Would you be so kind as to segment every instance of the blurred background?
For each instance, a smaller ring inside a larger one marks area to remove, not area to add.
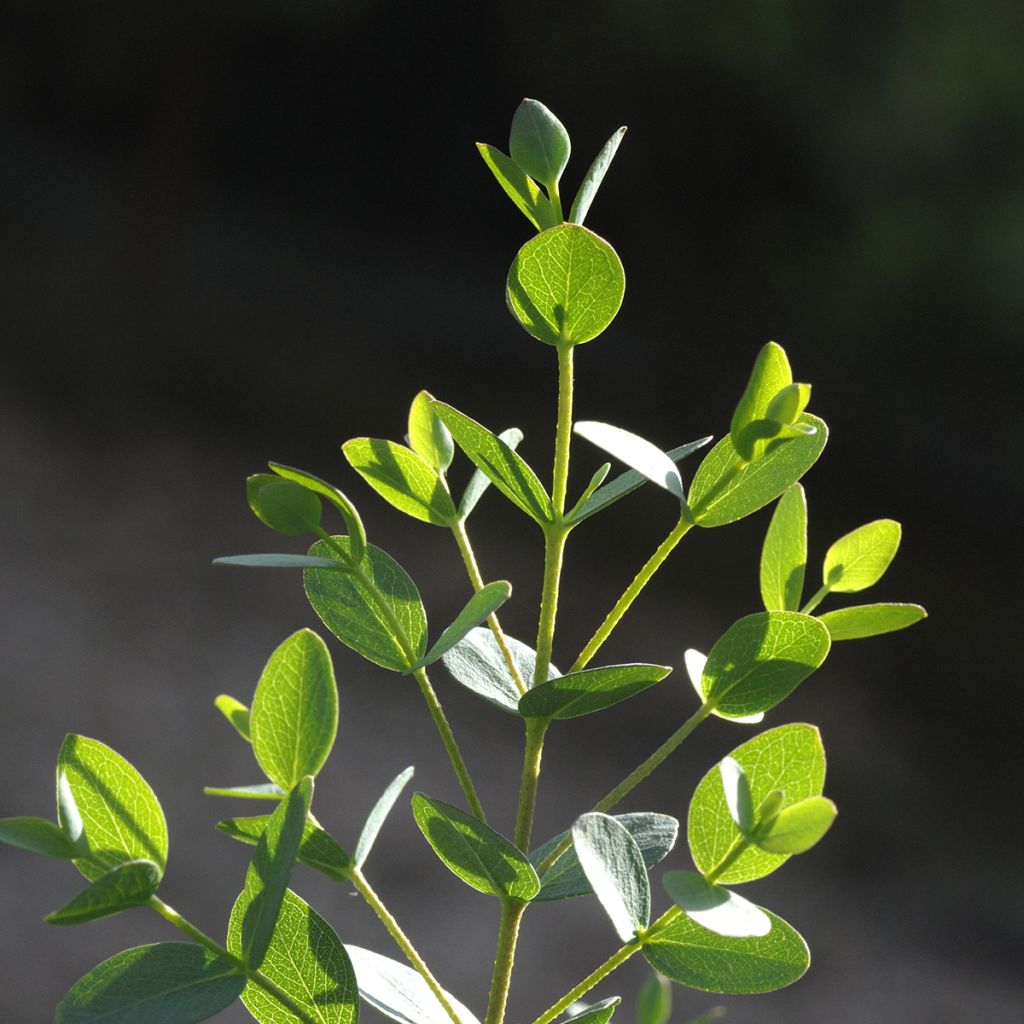
[[[804,932],[816,961],[801,983],[768,997],[718,998],[676,988],[676,1021],[722,1004],[735,1023],[1016,1020],[1023,1001],[1018,823],[1020,690],[1014,637],[1021,606],[1021,328],[1024,299],[1024,8],[1012,2],[575,2],[515,5],[344,0],[80,4],[10,0],[0,10],[0,283],[4,355],[0,380],[0,708],[0,815],[52,814],[52,764],[65,731],[100,737],[134,762],[162,796],[173,840],[163,896],[206,929],[221,935],[249,853],[211,829],[219,817],[257,811],[200,796],[202,784],[258,782],[252,757],[211,706],[220,691],[248,700],[269,652],[294,628],[317,624],[295,574],[211,568],[217,554],[303,548],[268,532],[247,511],[242,480],[271,458],[310,469],[344,487],[360,504],[373,540],[401,560],[421,586],[435,636],[468,595],[451,537],[386,507],[344,463],[337,446],[351,436],[402,437],[409,400],[423,386],[493,427],[521,426],[527,460],[549,473],[555,373],[553,351],[524,336],[503,307],[506,266],[532,229],[497,188],[472,145],[478,139],[506,148],[509,119],[523,94],[542,98],[568,126],[575,149],[563,190],[570,196],[602,142],[621,123],[631,128],[587,221],[618,248],[629,278],[623,311],[605,335],[578,352],[578,418],[607,419],[668,447],[725,429],[760,344],[778,339],[833,432],[827,453],[808,476],[812,570],[838,535],[879,516],[902,520],[905,540],[893,568],[866,599],[921,601],[932,617],[906,633],[836,646],[825,667],[766,720],[819,723],[831,761],[827,791],[842,809],[837,828],[819,848],[746,891]],[[757,561],[768,510],[732,527],[691,533],[605,650],[605,659],[665,661],[681,671],[631,704],[551,731],[535,835],[556,833],[661,741],[694,706],[680,663],[684,647],[706,649],[735,618],[758,609]],[[41,1024],[76,978],[123,946],[176,937],[142,910],[66,932],[41,923],[81,887],[70,868],[0,847],[0,1020]],[[317,816],[349,845],[381,788],[412,762],[418,789],[459,799],[417,688],[332,644],[343,694],[340,741],[318,788]],[[482,1013],[498,907],[464,888],[431,855],[407,813],[393,815],[367,871],[450,991]],[[574,533],[555,660],[567,664],[674,519],[670,498],[644,491]],[[510,1021],[529,1021],[616,947],[595,900],[540,906],[526,920]],[[497,827],[511,832],[521,739],[511,722],[437,672],[434,678]],[[474,519],[484,576],[512,579],[516,594],[501,615],[510,633],[531,640],[541,558],[536,532],[493,491]],[[692,788],[713,763],[752,732],[717,720],[705,726],[626,806],[684,815]],[[295,883],[347,940],[391,954],[387,938],[359,900],[303,869]],[[595,993],[632,999],[644,968],[632,962]],[[602,460],[582,441],[575,446],[577,490]],[[689,867],[683,843],[665,866]],[[217,1020],[248,1020],[240,1005]]]

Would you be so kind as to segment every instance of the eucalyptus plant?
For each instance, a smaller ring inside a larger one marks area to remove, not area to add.
[[[826,447],[827,426],[807,409],[812,388],[794,379],[785,351],[772,341],[760,349],[723,439],[701,438],[666,451],[617,424],[573,421],[573,366],[577,348],[599,337],[616,317],[625,291],[623,267],[613,247],[584,224],[626,130],[619,129],[596,156],[565,217],[559,185],[571,152],[567,130],[543,104],[527,99],[514,114],[507,154],[480,143],[484,163],[536,232],[514,256],[505,282],[508,309],[527,334],[552,350],[557,366],[558,396],[551,486],[517,453],[520,430],[496,431],[423,391],[412,400],[405,440],[356,437],[341,446],[346,461],[376,494],[412,519],[449,531],[468,575],[466,606],[444,630],[432,632],[415,582],[394,558],[370,542],[357,506],[342,490],[307,472],[276,463],[247,481],[248,504],[264,524],[281,535],[312,540],[307,551],[218,558],[224,564],[299,570],[310,605],[329,633],[372,664],[415,680],[450,761],[459,790],[454,802],[421,792],[402,798],[414,769],[400,770],[357,835],[338,841],[312,814],[314,780],[331,752],[338,728],[338,692],[330,650],[321,635],[303,628],[271,653],[249,703],[222,693],[214,703],[252,752],[265,781],[249,786],[206,789],[212,797],[266,801],[272,813],[226,818],[216,826],[224,835],[255,848],[224,936],[206,936],[158,896],[167,856],[167,827],[159,802],[141,774],[114,750],[94,739],[70,734],[57,755],[57,822],[27,816],[0,820],[0,841],[74,864],[88,883],[79,895],[46,918],[54,925],[77,925],[136,907],[149,907],[188,938],[130,948],[95,967],[62,998],[55,1017],[63,1024],[190,1024],[212,1017],[239,997],[261,1024],[356,1024],[361,1001],[402,1024],[480,1024],[504,1022],[522,920],[533,903],[595,896],[610,919],[608,934],[595,940],[596,967],[583,979],[550,978],[552,989],[534,1009],[533,1023],[607,1024],[620,1003],[618,995],[587,1005],[591,990],[637,953],[653,969],[634,1002],[638,1024],[665,1024],[671,1014],[671,983],[710,993],[765,993],[796,981],[809,966],[808,948],[794,928],[738,891],[816,845],[833,824],[837,808],[824,794],[825,755],[818,729],[799,722],[755,730],[827,658],[833,643],[904,629],[926,615],[916,604],[870,603],[817,612],[827,597],[864,591],[880,580],[898,550],[901,526],[888,518],[868,523],[834,542],[824,556],[820,586],[807,598],[807,504],[800,480]],[[706,655],[690,648],[680,659],[695,693],[693,712],[605,795],[580,794],[585,810],[558,835],[534,842],[533,825],[545,741],[551,724],[610,709],[664,681],[673,667],[652,663],[592,664],[646,586],[686,534],[739,521],[774,502],[760,558],[760,606],[726,627]],[[488,1006],[471,1010],[443,988],[364,872],[386,819],[401,799],[432,851],[468,888],[498,901],[501,913]],[[574,530],[649,483],[653,498],[673,505],[678,518],[564,673],[553,665],[564,549]],[[497,615],[512,589],[504,580],[487,582],[470,543],[469,523],[491,485],[536,525],[545,556],[533,645],[506,634]],[[494,727],[522,730],[524,754],[514,833],[507,837],[492,828],[435,687],[438,670],[494,707]],[[712,765],[696,785],[685,824],[691,863],[661,875],[662,897],[652,893],[650,873],[675,847],[681,823],[668,812],[620,810],[626,798],[711,715],[756,732]],[[293,890],[303,882],[297,863],[359,893],[382,923],[377,950],[345,945],[329,923]],[[572,434],[608,456],[579,495],[568,493]],[[458,495],[448,475],[459,452],[474,468]]]

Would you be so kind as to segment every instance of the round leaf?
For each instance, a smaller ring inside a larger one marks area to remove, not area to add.
[[[509,149],[511,158],[526,174],[549,187],[556,186],[569,159],[571,148],[569,136],[563,125],[545,105],[534,99],[524,98],[514,114],[510,130]]]
[[[322,513],[320,499],[311,491],[297,483],[268,474],[259,474],[247,478],[247,495],[250,506],[257,517],[268,526],[284,535],[291,536],[312,532],[319,526]]]
[[[829,549],[824,560],[823,581],[833,592],[842,593],[858,592],[871,586],[881,578],[894,558],[901,540],[901,525],[894,520],[882,519],[864,525],[840,538]]]

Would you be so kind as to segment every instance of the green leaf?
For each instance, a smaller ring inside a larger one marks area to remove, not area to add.
[[[622,126],[614,133],[604,145],[591,165],[574,199],[568,220],[582,226],[610,165],[627,130],[626,126]]]
[[[668,491],[681,501],[685,501],[685,491],[679,471],[674,461],[660,449],[642,437],[609,424],[592,421],[582,421],[574,424],[574,432],[626,464],[647,479]]]
[[[538,231],[555,226],[557,220],[550,203],[538,186],[513,160],[495,147],[482,143],[476,143],[477,147],[485,163],[508,196]]]
[[[151,861],[145,860],[126,861],[99,878],[59,910],[48,915],[45,919],[48,923],[58,925],[76,925],[112,915],[133,907],[144,905],[157,890],[161,875],[160,868]]]
[[[322,513],[321,503],[317,495],[300,485],[271,474],[257,474],[247,478],[247,498],[252,511],[266,525],[288,537],[316,531],[320,524]]]
[[[637,489],[647,481],[646,477],[634,470],[628,470],[597,490],[584,501],[580,503],[578,510],[573,510],[568,517],[568,522],[575,525]],[[706,445],[713,439],[709,436],[673,449],[665,453],[674,462],[678,462]]]
[[[769,403],[765,415],[767,419],[786,425],[790,425],[794,423],[805,409],[809,402],[811,394],[811,388],[810,384],[791,383],[779,390]]]
[[[809,952],[805,942],[796,931],[779,917],[767,912],[772,929],[762,937],[737,938],[718,935],[682,916],[643,945],[643,952],[650,965],[673,981],[703,991],[723,993],[750,994],[773,991],[789,985],[803,975],[809,965]]]
[[[264,799],[277,801],[283,798],[286,794],[280,787],[273,783],[260,783],[247,786],[221,787],[207,786],[203,791],[205,795],[222,797],[248,799]]]
[[[571,146],[567,131],[554,114],[543,104],[536,100],[524,97],[513,117],[510,131],[509,148],[511,159],[528,175],[547,186],[550,192],[552,185],[556,187],[569,158]]]
[[[640,851],[647,869],[651,868],[664,859],[674,846],[678,835],[679,822],[673,817],[653,812],[634,812],[614,816],[616,821],[629,832]],[[570,847],[541,878],[541,889],[534,901],[549,901],[587,895],[593,892],[580,864],[575,850]],[[570,833],[563,832],[549,840],[532,852],[529,858],[535,867],[539,866]]]
[[[400,1024],[451,1024],[450,1018],[422,977],[410,967],[364,948],[346,944],[345,948],[355,969],[360,997],[371,1007]],[[464,1024],[480,1024],[472,1012],[445,991],[446,999]]]
[[[388,612],[382,610],[372,593],[357,575],[315,569],[305,570],[304,577],[306,594],[314,610],[331,632],[347,646],[374,663],[394,671],[405,672],[417,663],[425,651],[427,635],[426,614],[417,588],[403,568],[383,550],[368,544],[360,568],[381,593]],[[339,558],[326,542],[319,541],[310,550],[312,555]],[[335,537],[335,542],[348,550],[349,538]],[[403,643],[402,632],[412,647],[408,655]],[[396,629],[391,616],[402,631]]]
[[[639,847],[626,828],[612,817],[601,813],[587,813],[578,818],[572,828],[573,845],[582,868],[593,890],[609,917],[622,943],[631,942],[636,934],[646,928],[650,919],[650,886],[645,863]]]
[[[765,833],[759,832],[755,841],[766,852],[781,854],[796,854],[806,852],[822,838],[832,825],[837,813],[836,804],[822,796],[813,796],[783,808],[773,820]]]
[[[528,241],[519,251],[509,270],[506,287],[506,298],[510,311],[530,335],[552,346],[582,344],[600,335],[614,319],[621,305],[625,288],[625,277],[621,262],[614,249],[603,239],[578,224],[564,224],[545,231]]]
[[[126,950],[103,962],[78,981],[65,996],[56,1010],[55,1024],[196,1024],[213,1016],[231,1004],[240,994],[246,983],[245,977],[233,966],[197,944],[189,942],[163,942]]]
[[[694,649],[687,649],[684,653],[684,662],[688,677],[698,697],[704,702],[703,679],[703,674],[707,659],[705,655]],[[764,719],[764,711],[745,716],[723,715],[716,709],[712,709],[711,714],[739,724],[758,724]]]
[[[211,564],[242,567],[300,569],[317,568],[348,572],[352,568],[347,563],[343,563],[335,559],[312,557],[304,555],[281,553],[266,553],[217,557]]]
[[[360,516],[352,503],[339,489],[308,472],[272,462],[268,466],[279,477],[298,483],[331,502],[342,517],[350,538],[350,554],[356,565],[361,561],[366,547],[366,534]]]
[[[462,641],[470,631],[505,603],[511,595],[511,584],[506,581],[497,581],[485,585],[473,595],[453,622],[444,631],[437,641],[420,661],[420,666],[430,665],[441,658],[456,645]]]
[[[215,699],[214,704],[243,739],[251,743],[250,712],[247,706],[230,695],[220,694]]]
[[[645,980],[637,994],[635,1012],[635,1024],[666,1024],[671,1017],[672,1005],[672,995],[671,984],[664,976],[652,971]]]
[[[526,856],[505,838],[475,817],[441,801],[416,793],[412,801],[414,817],[420,829],[443,863],[467,884],[481,892],[498,896],[504,899],[531,900],[539,892],[540,884],[536,872]]]
[[[803,487],[797,482],[785,491],[779,501],[766,534],[760,562],[760,590],[765,609],[769,611],[781,610],[798,611],[801,605],[807,557],[807,507]]]
[[[843,593],[858,592],[871,586],[881,578],[894,558],[901,540],[901,525],[894,520],[882,519],[864,525],[840,538],[826,552],[823,569],[823,582],[832,592]]]
[[[606,1024],[612,1017],[615,1010],[621,1001],[620,997],[610,997],[587,1007],[565,1018],[562,1024],[602,1024]]]
[[[595,712],[614,705],[643,691],[666,677],[671,671],[671,667],[645,664],[629,664],[588,669],[555,678],[532,688],[519,700],[518,708],[521,715],[527,718],[569,719]]]
[[[47,820],[35,817],[10,817],[0,819],[0,842],[9,845],[56,859],[73,859],[77,854],[76,849],[60,827]]]
[[[789,802],[794,803],[822,793],[825,777],[825,757],[818,729],[806,724],[790,724],[766,731],[732,751],[730,755],[742,768],[749,781],[753,805],[758,808],[771,793],[783,789]],[[693,860],[699,871],[706,874],[719,864],[732,845],[742,835],[732,819],[724,794],[721,773],[717,765],[706,774],[695,790],[689,809],[688,838]],[[734,884],[758,879],[774,871],[787,859],[786,855],[773,854],[751,846],[718,879],[723,884]]]
[[[689,495],[689,504],[697,524],[703,527],[713,527],[728,524],[751,514],[777,498],[804,475],[818,459],[827,442],[828,432],[825,422],[805,412],[797,423],[814,428],[814,434],[774,439],[768,446],[764,455],[753,462],[743,465],[730,437],[723,438],[705,457],[694,476]]]
[[[239,899],[245,906],[238,952],[252,969],[259,968],[270,946],[279,912],[302,841],[313,790],[313,780],[307,777],[298,784],[271,815],[258,842],[247,872],[244,887]]]
[[[879,635],[904,629],[927,617],[927,611],[917,604],[878,603],[841,609],[821,614],[818,618],[827,628],[833,641],[856,639]]]
[[[772,926],[771,920],[763,910],[744,898],[721,886],[708,882],[702,875],[688,871],[668,872],[662,880],[666,891],[675,904],[682,909],[692,921],[718,935],[739,938],[764,936],[768,934]]]
[[[794,612],[760,612],[740,618],[712,647],[704,668],[702,687],[705,702],[713,705],[724,717],[745,716],[768,710],[783,700],[826,659],[831,643],[828,630],[812,617]]]
[[[755,824],[755,812],[750,785],[742,766],[732,758],[727,756],[719,764],[725,798],[730,816],[742,834],[749,835]]]
[[[58,756],[58,781],[62,776],[81,821],[81,840],[89,854],[75,860],[76,866],[86,878],[93,881],[125,861],[150,860],[156,864],[161,874],[165,870],[168,845],[167,827],[161,807],[153,791],[133,766],[111,748],[96,740],[71,734],[65,738]],[[59,821],[66,835],[74,842],[74,835],[70,834],[66,802],[58,797]]]
[[[353,861],[335,839],[321,827],[308,819],[304,825],[297,860],[320,872],[333,881],[340,883],[348,881]],[[232,838],[251,845],[257,844],[265,831],[270,820],[270,815],[228,819],[218,822],[216,828]]]
[[[310,629],[303,629],[293,634],[277,647],[264,668],[255,692],[251,714],[252,743],[257,761],[269,779],[286,791],[290,790],[305,776],[315,776],[323,766],[334,744],[338,726],[338,694],[330,655],[324,641]]]
[[[400,773],[387,787],[369,814],[356,845],[354,860],[356,866],[361,868],[368,856],[380,830],[398,797],[414,774],[414,768],[410,766]]]
[[[287,995],[318,1024],[355,1024],[358,1018],[358,996],[354,970],[347,953],[331,926],[303,900],[289,889],[283,895],[273,936],[260,967],[261,973]],[[261,987],[250,981],[241,994],[242,1001],[255,1019],[262,1024],[294,1024],[296,1017]],[[251,906],[248,888],[240,895],[233,908],[228,929],[227,948],[237,955],[243,955],[245,924]]]
[[[459,503],[459,518],[464,521],[473,510],[490,485],[491,481],[489,477],[479,469],[475,469]],[[497,435],[498,440],[514,451],[522,441],[524,434],[517,428],[509,428]]]
[[[479,627],[469,631],[465,638],[443,656],[442,661],[447,670],[457,682],[507,713],[519,716],[520,694],[499,647],[490,629]],[[536,653],[527,644],[507,635],[506,640],[521,677],[529,684],[535,673]],[[549,666],[549,679],[560,675],[556,667]]]
[[[437,470],[444,472],[448,469],[454,457],[455,449],[453,438],[431,407],[434,397],[427,391],[421,390],[415,397],[411,405],[408,421],[408,437],[410,448]]]
[[[456,522],[458,516],[441,471],[420,455],[406,447],[391,441],[371,438],[358,438],[347,441],[341,448],[350,464],[374,490],[397,509],[419,520],[441,526],[450,527]]]
[[[434,408],[440,418],[450,430],[458,444],[470,459],[495,485],[500,491],[523,511],[542,525],[551,521],[553,513],[550,498],[534,472],[511,447],[480,424],[444,403],[436,402]],[[468,489],[462,504],[467,505]]]
[[[786,352],[776,342],[768,342],[759,352],[746,388],[735,410],[730,426],[730,436],[735,449],[743,460],[751,461],[763,451],[765,441],[777,435],[777,423],[767,420],[767,414],[772,401],[778,393],[792,383],[792,375]]]

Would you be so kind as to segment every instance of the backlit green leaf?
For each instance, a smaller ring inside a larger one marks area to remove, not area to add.
[[[616,1008],[621,1002],[620,997],[612,997],[591,1005],[565,1018],[562,1024],[603,1024],[611,1020]]]
[[[472,475],[459,504],[459,518],[465,520],[473,510],[491,483],[490,477],[477,467]],[[517,428],[509,428],[497,435],[498,440],[514,451],[522,441],[524,434]]]
[[[270,474],[258,474],[247,478],[247,498],[252,511],[264,524],[285,535],[292,536],[313,532],[319,527],[322,513],[321,503],[317,495],[301,485]]]
[[[220,694],[214,699],[214,704],[241,737],[251,743],[250,712],[247,706],[230,695]]]
[[[509,157],[495,147],[477,142],[477,147],[484,161],[506,194],[535,227],[539,231],[555,226],[557,222],[554,212],[548,200],[535,182]]]
[[[644,945],[643,952],[650,965],[675,982],[703,991],[723,993],[748,994],[767,992],[782,988],[797,980],[809,967],[809,951],[801,936],[780,918],[767,912],[772,929],[762,937],[737,938],[718,935],[682,916]]]
[[[706,655],[694,649],[687,649],[684,653],[684,662],[687,674],[697,695],[703,703],[704,698],[703,683],[703,674],[707,659]],[[723,715],[715,709],[712,709],[712,714],[740,724],[756,724],[762,721],[764,717],[764,711],[745,716]]]
[[[290,790],[305,776],[316,776],[326,760],[335,740],[338,724],[338,696],[330,655],[322,639],[311,630],[302,629],[286,639],[272,654],[262,673],[254,695],[251,714],[252,741],[256,759],[269,779],[285,790]]]
[[[582,225],[586,217],[627,129],[624,125],[614,133],[605,144],[591,165],[574,199],[568,221]]]
[[[671,667],[643,664],[609,666],[584,670],[555,678],[532,688],[519,700],[518,708],[522,717],[565,719],[574,718],[607,708],[641,692],[666,677],[671,671]]]
[[[125,861],[149,860],[155,863],[161,873],[165,870],[168,845],[167,827],[161,807],[152,790],[135,768],[109,747],[99,741],[71,734],[66,737],[58,755],[58,779],[63,776],[81,820],[82,840],[89,854],[74,861],[86,879],[95,880]],[[66,804],[58,800],[59,823],[68,835]]]
[[[432,409],[433,396],[424,389],[416,395],[411,405],[408,422],[408,438],[411,449],[431,465],[442,472],[448,469],[453,459],[455,450],[454,442],[450,433]]]
[[[260,783],[246,786],[222,787],[208,786],[203,789],[204,795],[233,798],[269,800],[281,800],[286,794],[280,787],[273,783]]]
[[[792,375],[786,352],[776,342],[768,342],[759,352],[746,388],[735,410],[730,426],[730,435],[734,448],[743,460],[749,461],[759,456],[763,452],[765,441],[777,435],[777,425],[766,418],[770,405],[777,394],[792,383]]]
[[[341,883],[349,880],[350,871],[353,861],[333,837],[313,821],[307,820],[304,826],[297,857],[299,861],[320,872],[333,881]],[[265,832],[271,816],[264,815],[223,820],[217,823],[216,828],[232,838],[254,846]]]
[[[414,767],[408,767],[397,776],[387,787],[369,814],[357,843],[354,860],[357,867],[361,867],[365,862],[380,830],[398,797],[414,774]]]
[[[824,560],[823,581],[833,592],[848,593],[860,591],[874,584],[882,577],[896,554],[901,538],[901,526],[897,521],[882,519],[864,525],[840,538],[829,548]]]
[[[402,567],[384,551],[368,544],[360,569],[376,587],[387,609],[382,609],[373,593],[357,575],[314,569],[304,571],[305,592],[317,615],[338,639],[364,657],[382,667],[401,672],[408,670],[421,658],[426,649],[427,629],[426,615],[416,586]],[[319,541],[310,550],[312,555],[337,558],[327,542]],[[335,541],[347,550],[349,538],[335,537]],[[406,652],[402,633],[412,647]]]
[[[161,872],[157,865],[147,860],[135,860],[122,863],[100,877],[59,910],[47,915],[46,922],[57,925],[76,925],[118,913],[124,910],[146,904],[159,886]]]
[[[770,794],[778,790],[785,791],[787,802],[794,803],[822,793],[825,777],[825,757],[818,729],[806,724],[790,724],[766,731],[732,751],[730,755],[742,768],[749,781],[753,805],[758,808]],[[704,777],[696,788],[689,809],[688,836],[692,857],[698,869],[704,874],[716,867],[740,835],[731,815],[725,798],[720,770],[716,765]],[[732,866],[721,875],[719,882],[726,884],[750,881],[772,873],[786,860],[786,855],[769,853],[755,847],[748,847]]]
[[[749,782],[741,765],[732,758],[727,756],[719,763],[724,795],[730,816],[740,832],[747,836],[755,826],[755,810]]]
[[[663,880],[664,887],[675,904],[682,909],[691,920],[718,935],[738,938],[764,936],[772,929],[771,921],[765,912],[751,902],[723,887],[706,881],[702,875],[688,871],[667,872]]]
[[[525,98],[518,107],[513,117],[510,131],[509,148],[511,159],[528,175],[550,188],[556,186],[568,161],[571,147],[567,131],[558,119],[545,105],[534,99]]]
[[[518,716],[520,695],[502,653],[489,628],[478,627],[469,631],[466,637],[445,654],[442,659],[444,666],[456,681],[504,711]],[[528,684],[534,679],[536,655],[532,648],[515,638],[506,636],[506,640],[520,675]],[[552,665],[549,669],[549,679],[561,675]]]
[[[762,550],[760,566],[760,587],[763,604],[768,611],[781,610],[798,611],[801,604],[807,558],[807,507],[803,487],[797,482],[784,492],[771,519]]]
[[[563,224],[538,234],[521,248],[510,268],[507,279],[506,298],[510,311],[530,335],[549,345],[577,345],[591,340],[603,332],[613,320],[621,305],[625,287],[624,271],[616,251],[603,239],[578,224]]]
[[[450,805],[418,793],[413,796],[413,811],[417,824],[443,863],[462,880],[479,891],[504,898],[530,900],[538,893],[540,886],[536,872],[526,856],[505,838],[475,817]]]
[[[55,824],[45,819],[34,817],[9,817],[0,819],[0,842],[9,845],[57,859],[71,859],[76,856],[76,849],[62,830]]]
[[[925,608],[915,604],[879,603],[840,609],[822,614],[818,618],[828,629],[833,641],[856,639],[884,634],[906,628],[927,617]]]
[[[469,632],[506,602],[511,594],[511,585],[506,581],[496,581],[486,585],[473,595],[453,622],[444,631],[441,636],[421,660],[420,665],[428,665],[440,659],[457,644],[461,642]]]
[[[636,1024],[666,1024],[671,1017],[672,1005],[672,993],[671,984],[664,976],[652,971],[648,975],[637,994],[636,1000],[635,1017]]]
[[[189,942],[164,942],[125,950],[100,964],[76,983],[56,1008],[56,1024],[197,1024],[215,1015],[232,1003],[246,985],[246,979],[234,967],[197,944]]]
[[[681,501],[685,500],[685,492],[680,474],[673,460],[660,449],[642,437],[609,424],[589,421],[575,423],[574,432],[626,464],[647,479],[668,491]]]
[[[782,854],[796,854],[806,852],[821,839],[831,826],[837,814],[836,804],[822,796],[813,796],[784,807],[774,819],[766,833],[758,832],[757,843],[766,852]]]

